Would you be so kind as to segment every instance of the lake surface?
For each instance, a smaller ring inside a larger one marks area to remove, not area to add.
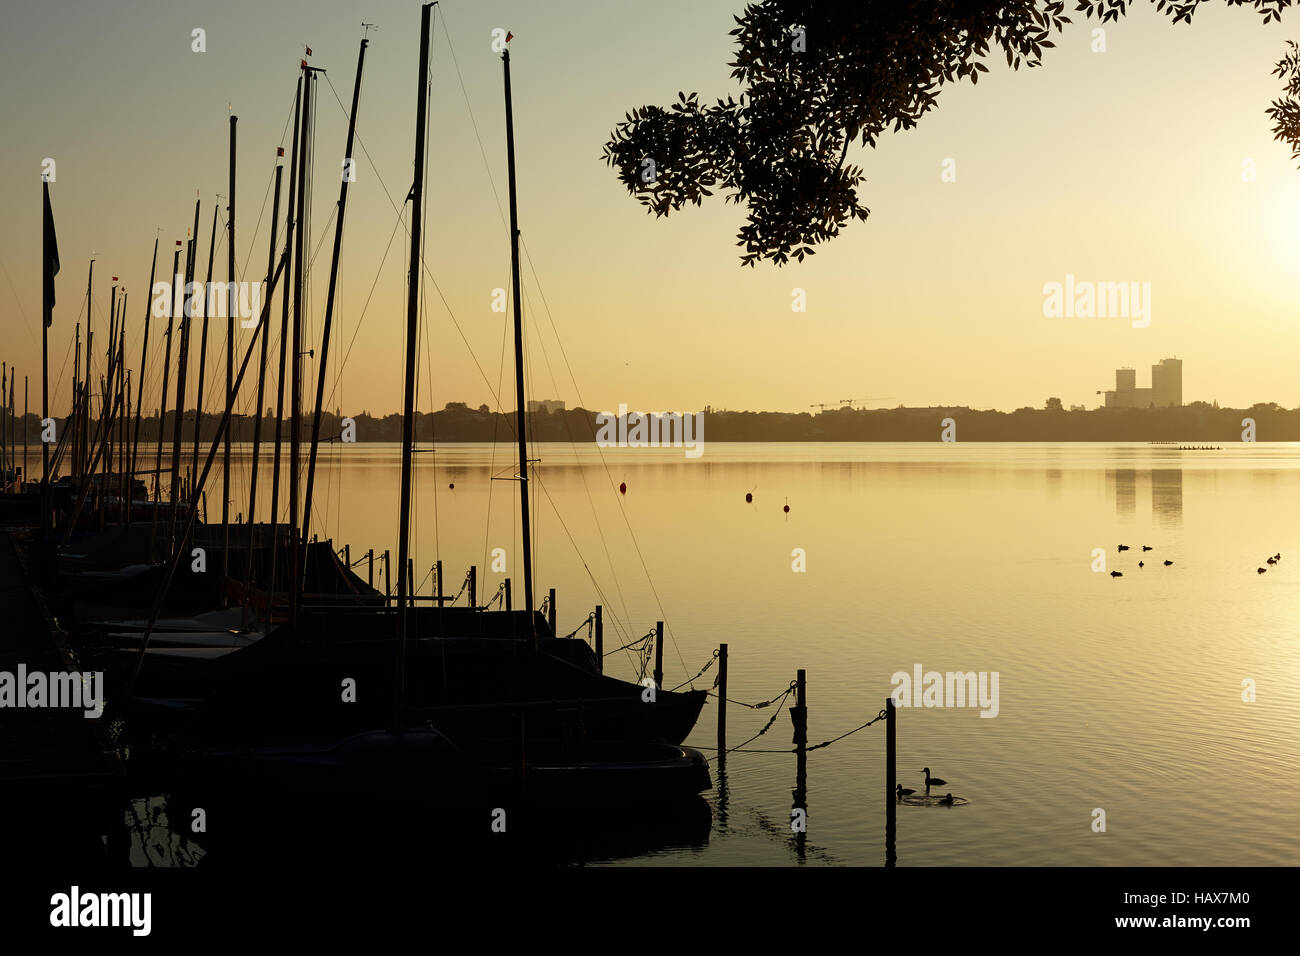
[[[607,649],[632,641],[666,620],[665,684],[671,688],[700,671],[721,641],[730,644],[729,698],[757,703],[783,692],[799,668],[807,669],[809,742],[826,740],[866,722],[884,706],[895,672],[997,672],[998,714],[986,719],[978,707],[904,707],[898,713],[898,779],[924,792],[922,767],[928,766],[966,806],[898,808],[899,865],[1294,865],[1300,862],[1295,795],[1300,768],[1300,444],[1244,444],[1206,452],[1136,444],[711,444],[693,461],[677,449],[604,449],[540,443],[534,449],[536,605],[554,586],[561,634],[580,626],[596,603],[605,606]],[[708,797],[715,814],[708,842],[614,855],[612,864],[884,864],[884,722],[808,755],[807,838],[798,845],[789,829],[794,755],[733,752]],[[441,557],[451,594],[474,563],[484,603],[507,574],[522,605],[514,448],[502,445],[452,445],[416,454],[415,561],[417,581]],[[352,557],[395,547],[401,451],[397,445],[335,445],[322,448],[313,530],[350,544]],[[728,708],[730,746],[758,732],[774,711]],[[752,748],[790,748],[791,722],[785,711]],[[707,748],[717,743],[712,699],[688,743]],[[629,653],[608,656],[607,673],[631,680],[639,674]],[[246,479],[232,482],[234,500],[247,502]],[[504,552],[507,573],[491,570],[496,547]],[[1097,808],[1105,812],[1105,832],[1093,832]],[[711,686],[716,667],[693,685]],[[218,516],[215,483],[208,507]]]

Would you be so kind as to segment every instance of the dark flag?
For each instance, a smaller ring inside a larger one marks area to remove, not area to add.
[[[54,279],[60,269],[60,264],[55,229],[50,202],[48,187],[48,181],[43,181],[44,201],[43,258],[45,309],[44,321],[46,328],[52,324],[52,310],[55,303],[55,284]]]

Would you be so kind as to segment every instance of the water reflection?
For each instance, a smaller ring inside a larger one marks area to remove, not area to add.
[[[430,864],[510,862],[571,865],[640,857],[667,851],[688,851],[708,844],[713,813],[702,795],[678,803],[616,807],[534,807],[519,805],[502,808],[454,806],[440,800],[412,801],[369,794],[363,804],[324,795],[314,800],[285,802],[270,794],[249,793],[243,800],[213,799],[179,792],[168,799],[161,820],[174,826],[181,846],[201,845],[196,854],[191,849],[189,866],[200,861],[207,867],[240,870],[273,865],[338,867],[407,865],[413,860]],[[207,832],[187,835],[194,808],[203,807]],[[492,829],[493,813],[504,809],[504,832]]]
[[[1151,490],[1152,510],[1158,525],[1165,527],[1177,527],[1181,525],[1183,513],[1183,471],[1180,467],[1171,469],[1152,469],[1151,474]]]
[[[1122,518],[1135,518],[1137,510],[1139,477],[1149,484],[1152,515],[1159,526],[1165,528],[1175,528],[1181,526],[1183,514],[1183,470],[1179,468],[1155,468],[1144,470],[1128,468],[1114,468],[1105,471],[1107,493],[1113,498],[1116,515]]]
[[[1117,515],[1123,518],[1132,518],[1136,512],[1136,470],[1128,467],[1123,469],[1109,469],[1106,473],[1108,491],[1113,496]]]

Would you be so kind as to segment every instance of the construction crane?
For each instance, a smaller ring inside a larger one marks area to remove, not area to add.
[[[854,398],[846,399],[842,399],[834,403],[830,402],[824,403],[811,403],[808,407],[818,409],[819,413],[824,412],[826,408],[835,408],[852,407],[861,400],[862,403],[879,401],[892,400],[893,396],[881,396],[860,400]]]

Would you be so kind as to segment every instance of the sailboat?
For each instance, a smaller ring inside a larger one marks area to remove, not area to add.
[[[680,746],[699,716],[707,693],[667,691],[606,677],[585,642],[558,638],[533,606],[531,561],[526,558],[524,611],[412,606],[408,574],[417,326],[422,249],[420,239],[431,3],[422,7],[414,185],[408,199],[412,203],[397,602],[395,607],[340,606],[322,611],[303,604],[293,575],[289,622],[254,643],[209,660],[181,666],[175,654],[161,667],[143,658],[131,700],[134,717],[155,734],[170,732],[163,761],[207,787],[238,787],[249,775],[281,782],[334,780],[339,786],[360,786],[382,766],[419,789],[457,780],[460,793],[501,786],[501,779],[556,781],[541,788],[551,795],[583,793],[608,797],[610,786],[631,794],[657,790],[692,796],[711,786],[706,761],[699,752]],[[508,49],[503,55],[510,176],[521,513],[526,557],[530,553],[519,259]],[[296,526],[291,535],[291,556],[302,546]],[[303,94],[310,97],[310,73]]]

